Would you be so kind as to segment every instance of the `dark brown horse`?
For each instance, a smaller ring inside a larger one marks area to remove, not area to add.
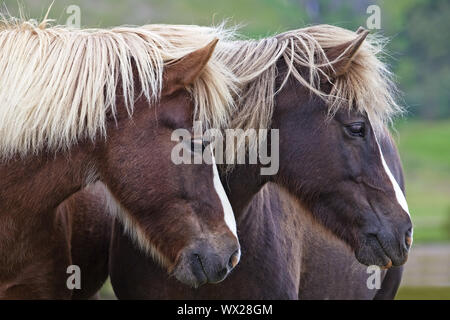
[[[274,176],[260,176],[261,165],[237,165],[226,178],[229,197],[234,210],[239,216],[239,232],[245,235],[246,258],[252,267],[242,274],[236,271],[235,286],[224,283],[217,287],[194,291],[173,284],[161,283],[161,274],[149,275],[147,268],[155,272],[142,257],[122,252],[132,249],[123,238],[114,237],[111,255],[111,280],[119,298],[148,298],[148,282],[141,281],[144,274],[153,285],[159,280],[158,292],[153,291],[152,298],[237,298],[298,298],[300,289],[301,268],[292,261],[305,246],[291,239],[299,239],[303,227],[309,223],[299,218],[307,214],[292,216],[288,212],[309,212],[311,217],[309,224],[329,234],[327,242],[343,241],[337,247],[355,256],[359,263],[384,267],[399,266],[405,262],[412,239],[412,229],[407,206],[401,189],[386,162],[381,142],[384,136],[382,120],[393,112],[397,106],[392,100],[387,70],[376,57],[373,43],[363,44],[368,32],[355,33],[330,26],[317,26],[258,41],[245,41],[225,44],[217,59],[225,60],[238,75],[247,80],[241,89],[246,90],[234,123],[245,129],[249,125],[271,123],[271,129],[279,129],[280,169]],[[255,275],[253,290],[241,292],[242,285],[249,282],[248,274]],[[244,217],[251,200],[262,188],[261,199]],[[288,192],[273,192],[273,188],[265,185],[271,181]],[[264,251],[254,255],[255,243],[260,243]],[[289,230],[293,233],[288,237],[272,230]],[[267,275],[273,276],[268,286],[261,289],[261,284],[268,280]],[[130,260],[136,271],[128,274]],[[265,97],[264,102],[269,104],[259,105],[259,96]],[[284,266],[292,266],[279,273],[280,263]],[[278,93],[270,105],[270,96]],[[339,266],[335,266],[335,272],[339,272]],[[248,80],[253,76],[254,83]]]
[[[64,290],[64,296],[74,299],[90,299],[96,297],[96,294],[104,283],[109,275],[108,263],[109,251],[111,240],[111,229],[113,226],[114,217],[110,215],[113,212],[105,212],[110,198],[109,192],[101,182],[97,182],[88,186],[83,190],[72,195],[59,206],[56,211],[55,224],[54,242],[65,244],[66,254],[71,258],[53,257],[53,261],[63,260],[61,264],[64,268],[64,263],[78,266],[81,270],[80,287],[72,290]],[[58,272],[62,272],[59,268]]]
[[[206,285],[196,289],[189,288],[168,277],[165,272],[151,259],[145,257],[123,233],[121,225],[116,223],[111,254],[111,276],[115,291],[119,298],[130,299],[375,299],[394,299],[401,277],[401,267],[394,267],[381,273],[381,289],[367,287],[368,276],[367,268],[356,260],[350,247],[315,220],[310,212],[298,200],[283,189],[270,183],[261,189],[256,195],[243,191],[251,182],[246,180],[244,187],[234,191],[233,186],[242,184],[242,179],[233,172],[228,178],[228,184],[232,186],[228,191],[233,207],[238,199],[251,199],[247,207],[235,211],[243,256],[241,263],[225,281],[216,285]],[[393,141],[388,138],[380,141],[382,149],[391,170],[403,189],[403,178],[400,160]],[[79,192],[79,203],[85,203],[85,210],[96,210],[89,198],[88,192]]]
[[[93,193],[90,201],[115,209],[109,211],[121,220],[143,251],[152,256],[177,279],[192,286],[221,281],[239,261],[240,251],[231,209],[220,181],[216,165],[176,165],[171,162],[171,152],[175,143],[170,137],[174,128],[191,129],[199,82],[204,95],[208,94],[208,83],[224,90],[229,84],[207,64],[218,40],[190,53],[176,56],[159,36],[140,28],[118,28],[110,30],[70,30],[58,27],[45,28],[45,22],[37,26],[33,22],[20,24],[5,21],[0,28],[1,55],[0,64],[0,147],[2,160],[0,168],[0,298],[70,298],[73,292],[66,284],[68,266],[78,262],[83,275],[100,278],[89,280],[84,297],[90,296],[102,282],[106,259],[100,258],[96,265],[87,266],[83,264],[101,251],[106,252],[107,231],[110,226],[94,215],[69,215],[72,195],[92,182],[101,181],[105,187],[100,198]],[[99,269],[95,272],[88,271],[90,267]],[[69,201],[56,209],[65,200]]]

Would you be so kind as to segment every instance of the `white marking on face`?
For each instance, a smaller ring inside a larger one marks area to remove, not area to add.
[[[393,186],[396,196],[398,202],[405,212],[410,216],[409,210],[406,199],[401,189],[393,175],[390,170],[385,160],[380,146],[377,140],[377,143],[381,158],[383,166]]]
[[[237,240],[237,232],[236,223],[233,210],[230,203],[223,186],[220,178],[215,160],[214,154],[211,154],[213,170],[213,181],[216,192],[218,195],[222,205],[224,212],[224,219],[231,232],[235,235]],[[211,151],[212,153],[212,146]]]
[[[375,140],[377,144],[380,154],[383,167],[389,178],[393,187],[396,197],[397,201],[403,209],[408,215],[411,218],[407,202],[404,194],[401,189],[399,185],[388,166],[384,158],[380,145],[375,135]],[[411,231],[411,240],[412,242],[413,234],[413,228]]]

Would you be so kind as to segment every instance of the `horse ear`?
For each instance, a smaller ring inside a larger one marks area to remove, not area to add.
[[[340,76],[346,73],[352,62],[358,50],[359,49],[369,33],[369,31],[361,27],[356,31],[357,36],[355,39],[325,50],[328,60],[330,61],[333,67],[333,72],[328,72],[329,76],[333,78]]]
[[[162,95],[170,95],[180,90],[193,83],[201,73],[205,67],[212,55],[219,39],[215,39],[204,47],[190,53],[173,63],[166,65],[164,71],[164,81]]]
[[[362,33],[364,31],[368,31],[366,29],[360,26],[359,28],[358,26],[358,30],[357,28],[356,34],[358,34],[358,35]]]

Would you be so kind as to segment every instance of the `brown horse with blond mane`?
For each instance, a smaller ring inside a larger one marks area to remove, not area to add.
[[[75,30],[64,27],[48,27],[46,22],[8,20],[1,21],[0,31],[0,299],[28,298],[71,298],[72,290],[66,286],[67,268],[74,263],[83,264],[105,248],[110,225],[95,216],[68,215],[68,202],[56,209],[61,203],[89,184],[100,180],[105,188],[92,196],[123,222],[127,231],[147,254],[151,255],[167,270],[179,280],[191,286],[223,280],[239,261],[240,251],[233,214],[220,181],[216,165],[175,165],[169,160],[174,143],[170,138],[174,128],[191,129],[195,109],[211,110],[230,108],[233,79],[208,63],[217,42],[212,36],[202,37],[200,46],[175,47],[156,33],[139,27],[120,27],[111,29]],[[104,279],[105,259],[99,258],[95,275],[100,275],[83,294],[87,298],[93,294]]]

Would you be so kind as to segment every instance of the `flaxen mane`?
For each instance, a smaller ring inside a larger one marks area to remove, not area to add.
[[[331,114],[340,108],[356,108],[367,113],[377,131],[395,115],[402,110],[395,100],[396,89],[391,74],[379,57],[383,52],[383,39],[375,36],[368,37],[357,53],[347,73],[332,80],[333,90],[329,93],[322,91],[320,79],[327,76],[322,70],[336,61],[329,61],[324,53],[326,49],[355,39],[357,33],[334,26],[321,25],[295,30],[260,40],[244,40],[233,30],[224,28],[174,25],[149,25],[141,27],[121,27],[110,29],[73,30],[63,26],[47,27],[45,22],[5,20],[0,24],[0,153],[2,157],[39,151],[46,147],[50,149],[66,149],[81,138],[93,138],[98,134],[105,134],[105,117],[108,111],[115,113],[115,98],[118,78],[123,82],[123,93],[128,111],[132,114],[134,98],[143,94],[150,102],[158,99],[161,88],[163,65],[205,45],[214,38],[221,39],[211,60],[201,76],[190,89],[195,102],[195,118],[202,121],[205,128],[227,128],[254,129],[270,127],[276,92],[277,60],[284,59],[288,67],[286,78],[292,76],[313,93],[326,100]],[[134,92],[131,60],[135,60],[143,92]],[[305,68],[310,72],[305,76],[300,72]]]
[[[162,85],[164,64],[170,63],[194,50],[202,47],[214,39],[212,34],[189,34],[187,38],[195,38],[196,45],[181,41],[175,46],[165,38],[143,27],[118,27],[111,29],[96,29],[82,30],[59,26],[49,27],[47,19],[40,23],[33,20],[27,21],[11,18],[4,18],[0,23],[0,157],[4,159],[17,154],[25,155],[43,150],[65,150],[81,139],[93,139],[98,136],[104,136],[106,131],[106,117],[109,112],[116,115],[116,96],[119,80],[122,85],[125,105],[129,114],[133,114],[133,105],[136,98],[143,95],[150,102],[155,102],[159,98]],[[234,87],[233,75],[217,61],[207,64],[204,71],[189,90],[193,96],[196,109],[209,116],[208,125],[218,127],[227,126],[233,105],[232,91]],[[142,90],[135,93],[132,60],[135,64]]]
[[[192,33],[213,35],[220,40],[212,59],[223,63],[232,70],[239,84],[240,94],[235,97],[237,107],[232,117],[231,128],[254,129],[270,127],[276,92],[275,82],[277,75],[277,60],[282,59],[286,62],[288,69],[283,85],[289,76],[293,77],[312,92],[325,100],[329,107],[329,112],[331,116],[340,108],[357,108],[362,112],[366,112],[378,134],[385,132],[381,128],[403,109],[395,101],[397,91],[391,73],[382,61],[384,38],[371,34],[363,43],[346,73],[334,79],[328,78],[333,85],[330,94],[321,89],[321,79],[329,76],[324,73],[325,66],[332,70],[332,64],[339,60],[329,61],[325,53],[326,49],[354,40],[357,36],[355,32],[329,25],[319,25],[286,32],[273,37],[256,40],[240,40],[240,36],[235,31],[226,29],[222,26],[214,27],[152,25],[145,27],[166,37],[175,44]],[[199,112],[205,120],[210,115]],[[305,77],[304,70],[309,71]]]

